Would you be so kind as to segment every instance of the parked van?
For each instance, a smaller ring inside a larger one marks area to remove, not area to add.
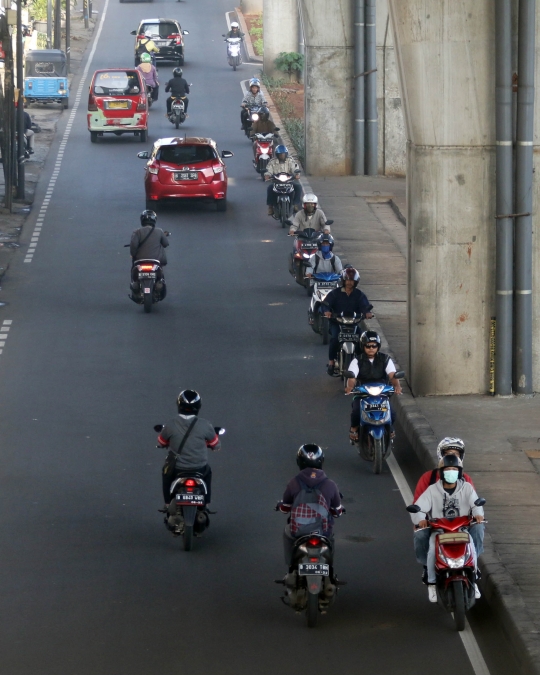
[[[89,93],[87,119],[92,143],[96,143],[98,137],[106,133],[112,133],[119,135],[126,133],[132,133],[139,137],[141,142],[147,142],[148,126],[148,108],[146,87],[140,72],[135,69],[105,69],[96,71],[92,78]]]

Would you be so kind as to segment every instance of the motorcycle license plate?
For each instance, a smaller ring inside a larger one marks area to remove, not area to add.
[[[364,409],[367,412],[375,411],[386,412],[388,409],[387,405],[383,404],[366,404]]]
[[[360,341],[360,337],[358,334],[348,333],[340,333],[339,336],[339,340],[342,342],[353,342],[357,343]]]
[[[144,272],[140,272],[139,274],[139,278],[156,278],[156,274],[154,273]]]
[[[317,281],[316,284],[317,284],[317,288],[322,289],[328,288],[332,288],[335,286],[335,282],[323,282]]]
[[[174,176],[175,180],[180,181],[185,181],[198,180],[198,173],[196,172],[175,172]]]
[[[205,496],[197,494],[187,494],[183,493],[181,494],[176,494],[176,504],[181,505],[196,505],[194,506],[204,505],[205,501]]]
[[[299,576],[315,575],[320,576],[329,576],[329,564],[319,563],[303,563],[298,565],[298,572]]]

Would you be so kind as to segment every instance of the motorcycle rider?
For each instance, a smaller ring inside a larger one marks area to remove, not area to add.
[[[248,125],[249,108],[254,107],[262,107],[267,105],[263,95],[260,90],[260,81],[256,78],[252,78],[249,83],[249,90],[243,99],[241,105],[241,124],[242,122],[241,130],[245,130]]]
[[[360,339],[361,353],[352,360],[350,364],[345,392],[349,395],[355,386],[371,382],[387,382],[394,387],[396,394],[401,394],[402,390],[399,380],[395,378],[396,367],[392,359],[389,355],[380,352],[381,340],[379,335],[375,331],[369,330],[363,332]],[[358,441],[358,432],[360,424],[360,397],[353,401],[351,413],[350,440]],[[392,423],[390,426],[390,438],[394,438],[395,434]]]
[[[463,472],[460,459],[453,454],[447,454],[443,459],[443,465],[439,470],[440,480],[429,486],[415,502],[420,507],[421,511],[411,516],[414,525],[421,529],[430,528],[429,549],[427,558],[428,578],[428,595],[430,602],[437,602],[435,562],[435,544],[436,530],[430,527],[427,515],[431,518],[449,518],[472,515],[475,522],[481,524],[484,519],[484,512],[482,507],[474,504],[478,496],[473,486],[462,478]],[[471,534],[471,542],[474,553],[475,568],[477,563],[478,552]],[[480,598],[480,591],[475,583],[475,597]]]
[[[143,53],[140,58],[141,63],[136,68],[140,71],[147,86],[152,88],[152,101],[158,101],[159,85],[157,70],[151,62],[151,56],[147,53]]]
[[[334,244],[334,239],[329,233],[322,233],[317,240],[317,245],[318,251],[310,257],[309,262],[311,268],[311,272],[306,272],[306,276],[310,277],[317,273],[334,273],[339,274],[343,270],[343,266],[339,257],[335,255],[332,251]]]
[[[374,317],[370,310],[373,308],[364,292],[357,288],[360,278],[358,271],[351,267],[345,267],[341,273],[341,287],[335,289],[326,296],[325,304],[330,308],[325,312],[325,316],[330,319],[329,330],[331,337],[329,341],[329,359],[327,367],[327,373],[334,377],[335,363],[339,348],[339,338],[340,326],[338,322],[332,318],[332,313],[349,317],[362,314],[368,319]]]
[[[318,489],[320,493],[319,504],[322,508],[319,512],[323,517],[323,532],[318,533],[328,538],[333,546],[333,521],[345,512],[341,504],[340,492],[335,482],[328,478],[322,468],[325,458],[323,450],[317,445],[309,443],[299,446],[296,462],[301,471],[287,484],[282,500],[277,507],[282,513],[290,514],[296,498],[305,487]],[[291,529],[291,517],[289,516],[283,537],[285,562],[291,572],[291,558],[294,546],[295,536]],[[309,508],[306,503],[305,507]]]
[[[149,36],[145,35],[139,42],[136,50],[136,54],[140,61],[142,61],[142,54],[149,54],[151,58],[152,63],[155,64],[155,54],[160,52],[160,50]]]
[[[245,33],[241,32],[238,22],[231,22],[230,26],[230,30],[228,32],[224,37],[231,38],[240,38],[244,37]]]
[[[296,161],[288,156],[288,148],[284,145],[278,145],[275,152],[275,157],[269,161],[265,174],[265,180],[271,180],[272,177],[281,173],[286,173],[294,176],[293,186],[294,190],[293,206],[295,212],[299,210],[299,206],[302,190],[301,186],[298,180],[300,174],[300,170]],[[272,216],[274,213],[274,207],[276,203],[276,194],[273,189],[272,182],[267,189],[267,197],[268,215]]]
[[[146,210],[141,213],[140,217],[141,227],[137,229],[132,233],[130,245],[130,252],[132,259],[132,276],[131,289],[133,293],[139,292],[139,285],[135,278],[135,268],[134,263],[138,260],[158,260],[162,268],[167,265],[167,257],[164,249],[169,246],[169,242],[163,230],[159,228],[156,228],[157,216],[155,212],[151,210]],[[161,283],[162,293],[162,300],[166,294],[165,280],[161,272],[161,278],[156,281],[156,289],[160,290],[159,286]]]
[[[462,466],[465,452],[465,445],[462,439],[455,437],[445,437],[440,442],[437,447],[438,468],[425,472],[420,478],[417,484],[414,495],[415,502],[425,491],[429,486],[440,480],[440,474],[439,470],[443,465],[443,460],[446,455],[454,455],[459,458]],[[424,566],[422,577],[423,583],[427,584],[427,558],[429,546],[429,528],[421,528],[415,527],[414,534],[414,547],[417,561]],[[477,523],[469,529],[478,556],[483,553],[483,542],[485,526],[481,523]],[[463,473],[462,479],[474,486],[472,479],[468,474]]]
[[[331,229],[329,224],[327,224],[327,219],[323,211],[318,207],[318,199],[316,195],[312,193],[306,193],[302,200],[303,209],[298,211],[291,222],[289,231],[289,235],[293,235],[298,231],[303,231],[304,229],[311,228],[317,231],[321,231],[326,233],[330,233]]]
[[[159,446],[170,448],[162,473],[162,486],[165,505],[163,510],[167,510],[171,499],[171,487],[175,479],[183,475],[195,473],[200,474],[207,486],[206,507],[211,503],[211,490],[212,472],[208,460],[208,448],[214,451],[219,451],[221,447],[219,436],[210,422],[198,416],[202,404],[200,395],[194,390],[187,389],[180,392],[177,399],[178,416],[172,419],[164,426],[157,439]],[[189,434],[179,455],[177,450],[188,433]]]
[[[184,108],[187,118],[187,112],[189,101],[187,94],[190,93],[190,88],[188,83],[183,77],[183,70],[178,67],[173,70],[173,77],[168,82],[165,88],[166,92],[171,92],[171,96],[166,100],[167,108],[167,112],[166,117],[170,116],[173,97],[176,98],[182,98],[184,103]]]

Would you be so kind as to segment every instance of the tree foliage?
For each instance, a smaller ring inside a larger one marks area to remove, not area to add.
[[[287,73],[289,77],[289,81],[293,81],[304,68],[304,56],[297,52],[281,52],[274,61],[276,68],[281,71]]]

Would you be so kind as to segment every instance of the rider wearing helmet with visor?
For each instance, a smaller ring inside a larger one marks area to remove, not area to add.
[[[145,82],[146,86],[152,88],[152,101],[158,100],[159,88],[159,84],[157,70],[153,64],[150,54],[146,53],[143,53],[140,58],[141,63],[136,67],[141,73]]]
[[[189,101],[187,94],[190,93],[190,88],[188,83],[183,77],[183,72],[181,68],[178,67],[173,70],[173,77],[168,82],[165,88],[165,92],[170,92],[171,96],[166,100],[167,108],[167,116],[170,115],[173,98],[181,98],[184,103],[184,108],[187,118],[187,112]]]
[[[252,78],[249,83],[249,91],[244,97],[241,104],[241,121],[242,123],[241,130],[245,130],[248,125],[249,108],[256,107],[262,107],[268,105],[260,89],[260,81],[256,78]]]
[[[322,233],[317,239],[317,245],[318,251],[309,258],[310,269],[306,272],[306,276],[310,277],[314,274],[321,273],[333,274],[332,273],[338,274],[343,270],[343,266],[339,257],[335,255],[332,251],[334,244],[334,239],[329,233]]]
[[[275,151],[275,157],[268,163],[265,174],[265,180],[269,181],[272,177],[281,173],[285,173],[294,176],[293,186],[294,188],[294,195],[293,199],[294,211],[298,211],[302,190],[301,186],[297,180],[300,174],[300,169],[298,163],[293,159],[289,157],[288,148],[284,145],[278,145]],[[276,194],[273,189],[272,182],[267,189],[267,197],[268,215],[273,215],[276,202]]]
[[[318,197],[312,193],[306,193],[302,200],[302,209],[298,211],[291,222],[289,231],[289,235],[292,235],[298,231],[302,231],[308,228],[327,233],[331,231],[330,226],[324,213],[319,207],[318,202]]]

